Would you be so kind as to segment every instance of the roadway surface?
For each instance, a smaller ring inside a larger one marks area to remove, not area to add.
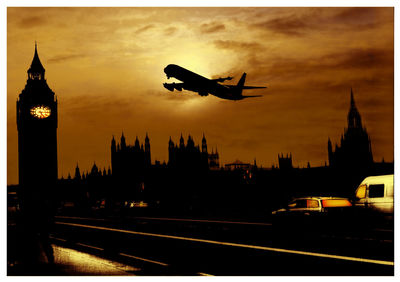
[[[246,276],[259,275],[385,275],[394,275],[394,253],[393,230],[385,228],[356,229],[350,230],[343,228],[322,228],[298,225],[284,229],[269,222],[254,222],[196,219],[148,217],[96,218],[57,216],[54,232],[51,237],[55,245],[69,248],[135,267],[135,275],[206,275],[221,276],[242,275]]]

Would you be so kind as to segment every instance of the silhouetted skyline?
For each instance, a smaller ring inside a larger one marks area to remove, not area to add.
[[[38,52],[45,69],[48,83],[59,99],[58,165],[60,178],[75,169],[77,160],[81,169],[88,170],[95,162],[101,168],[110,166],[109,140],[112,135],[119,136],[123,130],[126,136],[144,138],[147,131],[152,140],[152,160],[168,160],[168,137],[192,134],[198,144],[204,132],[210,142],[209,147],[218,147],[221,165],[238,159],[251,163],[257,157],[257,164],[268,168],[277,163],[277,153],[292,152],[294,166],[319,166],[328,161],[327,142],[339,143],[349,109],[349,92],[352,87],[358,109],[370,136],[374,161],[393,161],[394,76],[393,55],[393,8],[8,8],[7,106],[8,184],[17,184],[17,139],[15,102],[26,82],[26,72],[32,60],[34,41],[38,40]],[[223,101],[214,97],[201,97],[193,92],[178,95],[163,88],[162,84],[165,80],[164,67],[171,63],[178,64],[208,77],[233,76],[238,79],[243,72],[248,72],[249,85],[268,85],[268,89],[258,91],[264,97],[237,102]]]

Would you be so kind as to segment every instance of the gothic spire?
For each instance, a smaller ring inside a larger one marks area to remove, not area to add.
[[[355,104],[353,92],[352,87],[351,90],[351,98],[350,105],[351,103],[351,108],[355,108]]]
[[[45,70],[39,58],[37,50],[37,44],[35,41],[35,51],[33,59],[30,67],[27,72],[28,72],[28,78],[31,79],[44,79],[44,76]]]
[[[350,108],[348,115],[348,128],[358,128],[362,129],[362,126],[361,117],[355,104],[353,91],[351,87]]]
[[[125,149],[126,145],[126,140],[123,132],[122,130],[121,141],[121,149]]]
[[[134,145],[136,149],[140,149],[140,143],[138,137],[139,136],[136,136],[135,143],[135,145]]]

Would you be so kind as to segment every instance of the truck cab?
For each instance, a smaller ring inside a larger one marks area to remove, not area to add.
[[[385,175],[381,176],[371,176],[364,179],[356,190],[355,197],[356,198],[354,204],[356,207],[369,209],[377,212],[391,214],[389,213],[393,213],[394,207],[394,190],[393,181],[394,175]]]

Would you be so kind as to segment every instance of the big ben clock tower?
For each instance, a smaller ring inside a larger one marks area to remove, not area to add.
[[[39,58],[35,42],[35,53],[30,67],[27,72],[28,76],[27,82],[17,101],[17,118],[18,140],[19,166],[19,183],[25,196],[42,197],[55,188],[58,176],[57,159],[57,99],[54,93],[49,87],[45,78],[45,70]]]

